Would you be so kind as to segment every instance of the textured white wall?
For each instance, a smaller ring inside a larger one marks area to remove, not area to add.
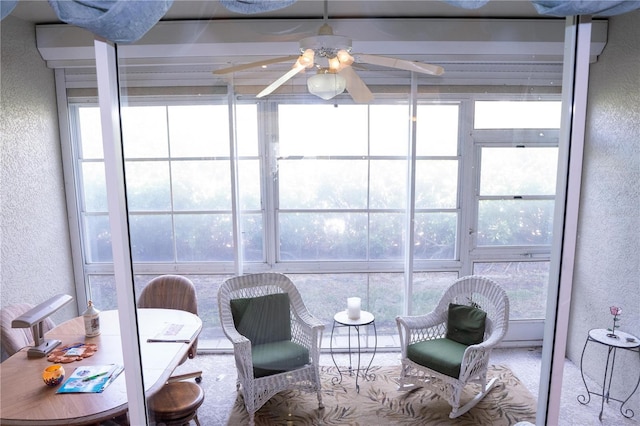
[[[588,331],[593,328],[610,328],[613,322],[608,307],[614,305],[623,307],[620,325],[621,330],[640,336],[640,11],[610,18],[608,43],[598,61],[591,66],[588,101],[586,139],[580,207],[578,240],[573,288],[568,348],[567,355],[574,363],[579,364]],[[627,398],[637,383],[640,372],[640,360],[637,354],[619,350],[611,396],[623,400]],[[604,347],[590,343],[585,354],[585,373],[602,383],[606,353]],[[637,419],[640,414],[640,390],[625,407],[633,409]]]
[[[18,302],[39,303],[56,294],[65,293],[75,297],[75,289],[66,209],[53,70],[47,69],[36,48],[34,25],[8,15],[0,24],[1,35],[0,116],[0,212],[1,216],[0,233],[1,256],[0,261],[1,291],[1,306]],[[78,314],[73,301],[53,317],[56,322],[60,322]]]

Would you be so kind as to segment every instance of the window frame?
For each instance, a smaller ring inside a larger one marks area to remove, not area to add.
[[[474,173],[472,218],[468,229],[471,237],[469,253],[472,261],[503,257],[510,259],[517,257],[523,258],[550,259],[551,243],[546,245],[514,245],[500,246],[478,245],[477,240],[477,234],[479,215],[479,202],[483,200],[498,199],[514,199],[514,197],[502,196],[485,196],[480,194],[481,162],[481,152],[483,148],[516,148],[523,147],[523,149],[538,147],[559,147],[560,129],[520,129],[515,131],[510,129],[502,130],[474,130],[471,134],[471,141],[474,153]],[[523,196],[524,200],[555,200],[556,196]]]
[[[454,260],[433,260],[423,259],[413,260],[413,273],[454,272],[460,276],[472,274],[474,263],[502,261],[549,261],[551,247],[503,247],[477,248],[474,244],[473,236],[467,232],[470,224],[477,223],[477,184],[479,177],[475,175],[479,169],[479,148],[494,143],[514,144],[514,134],[532,132],[540,130],[473,130],[473,102],[477,99],[499,99],[538,100],[540,96],[507,95],[498,93],[481,95],[455,94],[420,95],[417,103],[458,103],[459,109],[458,156],[454,157],[458,162],[457,220],[456,253]],[[276,218],[278,189],[271,178],[272,166],[276,155],[270,142],[277,134],[276,118],[278,97],[272,97],[268,100],[257,102],[258,112],[258,149],[262,180],[260,184],[264,230],[264,262],[241,262],[242,274],[272,270],[288,273],[375,273],[396,272],[405,273],[404,261],[362,261],[328,262],[321,264],[317,262],[280,262],[276,261],[278,227]],[[136,274],[161,274],[165,273],[226,275],[238,273],[237,265],[233,262],[190,262],[186,264],[177,262],[171,264],[135,263]],[[86,264],[82,250],[82,277],[78,279],[78,292],[90,294],[89,283],[92,275],[113,275],[113,264]],[[70,112],[77,105],[97,104],[97,98],[81,99],[68,98]],[[548,137],[545,143],[549,146],[557,146],[558,129],[543,131]],[[70,134],[76,133],[77,119],[69,112]],[[161,104],[169,102],[190,103],[183,96],[177,99],[165,98]],[[155,104],[147,99],[129,99],[129,103]],[[393,95],[380,96],[376,102],[393,102]],[[236,103],[255,102],[255,100],[237,96]],[[77,236],[80,246],[85,245],[80,228]],[[212,97],[223,103],[229,99],[223,95]],[[550,94],[547,98],[560,101],[560,94]],[[70,137],[66,149],[75,150]],[[82,200],[82,194],[76,190],[75,198]],[[197,102],[209,102],[210,99],[197,98]],[[74,180],[74,189],[80,182]],[[425,156],[420,158],[446,158]],[[74,175],[78,171],[74,165]]]

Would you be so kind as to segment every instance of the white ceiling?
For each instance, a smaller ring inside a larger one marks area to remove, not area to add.
[[[328,18],[407,18],[435,18],[446,17],[469,18],[535,18],[540,17],[529,0],[491,0],[483,7],[473,10],[456,7],[439,0],[329,0],[328,7]],[[205,19],[283,19],[291,18],[322,19],[324,15],[324,0],[299,0],[291,6],[270,12],[248,15],[231,12],[225,8],[216,0],[174,0],[173,4],[162,20]],[[56,23],[60,22],[46,0],[20,0],[11,15],[30,22],[39,23]]]

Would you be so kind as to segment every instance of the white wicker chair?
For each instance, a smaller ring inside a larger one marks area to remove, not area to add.
[[[250,424],[254,424],[255,412],[273,396],[279,392],[289,389],[301,389],[317,393],[319,408],[323,409],[319,368],[319,354],[324,324],[308,312],[297,289],[287,276],[276,273],[261,273],[234,277],[226,280],[221,286],[218,292],[218,300],[221,323],[224,332],[233,344],[237,374],[237,389],[242,391],[246,408],[250,416]],[[255,377],[253,350],[258,347],[236,329],[232,309],[232,301],[240,299],[252,299],[282,293],[288,294],[291,330],[290,341],[308,350],[308,363],[285,371],[278,371],[264,376],[264,372]]]
[[[496,377],[486,384],[486,376],[491,350],[503,339],[507,331],[509,316],[509,301],[505,292],[499,285],[486,277],[468,276],[456,280],[446,291],[433,311],[427,315],[400,317],[396,318],[400,338],[402,365],[399,390],[405,390],[415,387],[425,387],[446,399],[452,407],[450,418],[455,418],[465,413],[479,402],[496,385]],[[411,360],[407,355],[409,345],[436,339],[447,339],[447,322],[450,303],[475,307],[487,313],[484,335],[481,343],[464,346],[459,350],[463,352],[459,376],[455,377],[439,372]],[[479,383],[482,387],[472,400],[460,408],[460,396],[465,385],[472,382]]]

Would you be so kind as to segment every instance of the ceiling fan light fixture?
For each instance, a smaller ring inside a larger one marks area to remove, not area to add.
[[[336,57],[330,58],[328,60],[329,68],[332,72],[336,72],[337,71],[341,68],[341,64],[337,56]]]
[[[313,66],[315,53],[312,49],[306,49],[302,54],[297,60],[295,65],[297,66],[295,67],[309,68]]]
[[[354,61],[354,59],[347,50],[342,49],[337,52],[337,56],[336,56],[342,66],[346,66],[351,65]]]
[[[325,100],[331,99],[343,92],[346,87],[346,81],[344,77],[335,73],[320,72],[312,76],[307,81],[307,86],[310,93]]]

